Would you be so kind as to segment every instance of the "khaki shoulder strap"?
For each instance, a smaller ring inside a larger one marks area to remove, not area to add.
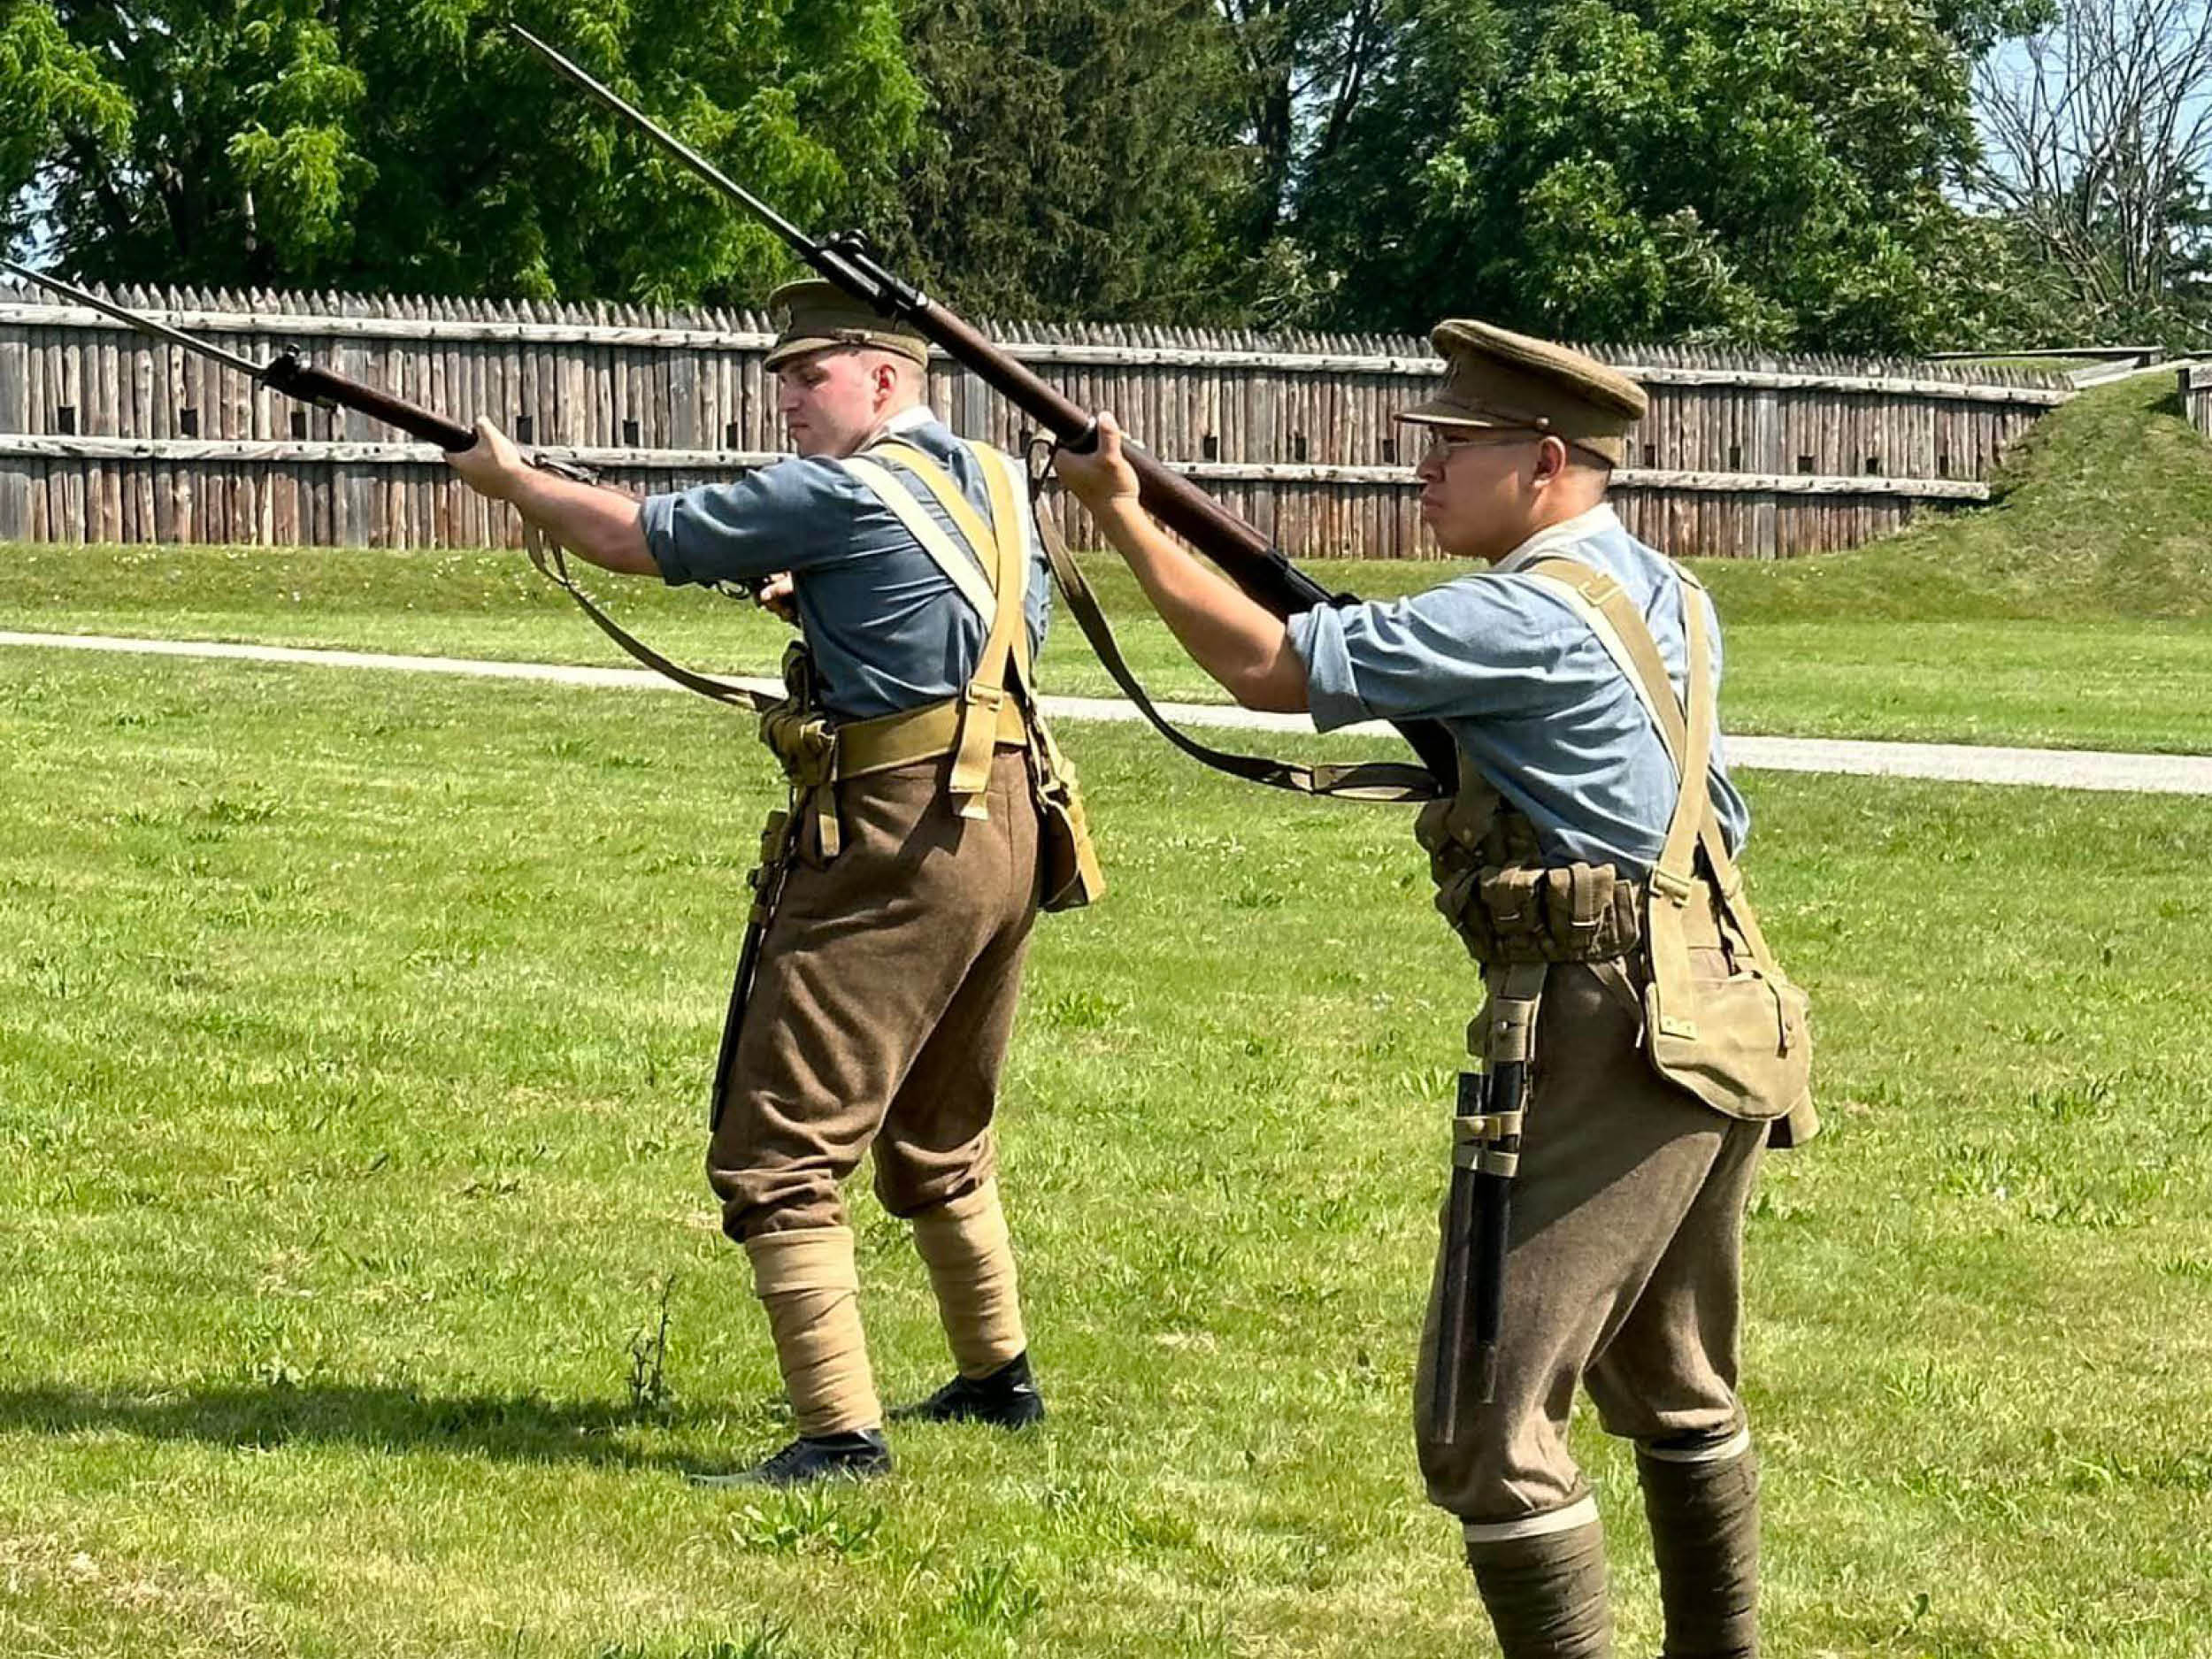
[[[1002,574],[999,586],[1003,592],[1008,587],[1010,575],[1017,595],[1013,622],[1012,649],[1018,686],[1025,700],[1034,703],[1033,644],[1027,624],[1027,598],[1034,562],[1031,557],[1029,515],[1025,510],[1027,498],[1026,480],[1011,457],[987,445],[972,445],[983,467],[991,508],[991,525],[999,540]]]
[[[1555,558],[1539,561],[1520,572],[1575,610],[1613,659],[1657,728],[1671,761],[1681,771],[1686,733],[1683,711],[1655,644],[1625,592],[1612,577],[1571,559]]]
[[[1006,527],[1011,525],[1015,541],[1022,545],[1023,625],[1015,634],[1012,645],[1018,680],[1025,693],[1033,689],[1032,644],[1025,620],[1028,575],[1024,515],[1017,504],[1023,492],[1012,488],[1014,461],[980,442],[969,444],[982,470],[991,504],[987,522],[943,466],[914,445],[894,440],[877,444],[868,454],[895,464],[920,480],[974,553],[974,559],[962,562],[972,567],[979,561],[991,568],[994,591],[1000,588],[997,569]],[[993,611],[979,606],[979,613],[991,618]],[[942,564],[942,554],[933,549],[933,555]]]
[[[1655,724],[1678,778],[1678,793],[1654,881],[1680,889],[1693,878],[1694,848],[1703,851],[1720,900],[1740,929],[1761,968],[1772,972],[1775,964],[1755,918],[1741,894],[1742,878],[1722,834],[1706,778],[1717,721],[1711,670],[1709,602],[1697,579],[1678,565],[1689,656],[1687,707],[1677,697],[1656,643],[1640,613],[1615,580],[1576,561],[1549,558],[1530,566],[1525,573],[1568,600],[1623,668]]]
[[[996,602],[991,571],[978,560],[989,557],[990,541],[978,541],[975,557],[964,553],[911,491],[900,483],[889,467],[866,456],[844,458],[841,465],[895,516],[954,583],[978,614],[987,619],[994,615]]]
[[[996,503],[1005,488],[996,470],[987,465],[987,481],[994,482],[994,522],[987,526],[941,465],[910,445],[891,443],[878,445],[871,457],[849,457],[843,465],[895,515],[987,621],[987,634],[973,674],[962,692],[958,733],[949,788],[963,818],[987,818],[987,787],[1010,670],[1018,685],[1027,680],[1026,542],[1019,514]],[[941,503],[975,551],[972,558],[884,463],[912,473]],[[975,580],[984,575],[977,561],[988,560],[987,598],[979,603]]]

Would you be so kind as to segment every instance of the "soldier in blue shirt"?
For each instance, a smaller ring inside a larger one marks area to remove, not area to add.
[[[1660,1569],[1670,1659],[1750,1655],[1755,1648],[1757,1472],[1736,1383],[1741,1215],[1770,1118],[1810,1133],[1801,996],[1783,982],[1733,882],[1733,856],[1749,824],[1709,714],[1721,658],[1717,626],[1688,573],[1628,534],[1605,502],[1609,477],[1647,400],[1633,381],[1580,354],[1477,322],[1448,321],[1433,335],[1449,372],[1436,396],[1399,417],[1426,432],[1420,513],[1444,551],[1490,567],[1395,602],[1319,608],[1282,621],[1171,543],[1143,512],[1110,416],[1095,455],[1061,457],[1056,465],[1190,655],[1247,707],[1310,713],[1322,730],[1376,718],[1441,720],[1461,749],[1462,790],[1421,816],[1443,909],[1483,964],[1489,999],[1477,1033],[1491,1078],[1526,1078],[1525,1092],[1457,1118],[1457,1163],[1509,1188],[1494,1341],[1453,1340],[1454,1218],[1449,1207],[1416,1396],[1417,1440],[1431,1498],[1462,1521],[1469,1562],[1507,1659],[1591,1659],[1610,1652],[1611,1625],[1597,1506],[1566,1445],[1577,1386],[1586,1388],[1609,1431],[1633,1439]],[[1711,1064],[1710,1041],[1747,1033],[1744,1064]],[[1676,1010],[1706,995],[1705,1048]]]
[[[876,1189],[888,1210],[911,1220],[936,1293],[958,1375],[910,1415],[1018,1427],[1042,1417],[1018,1308],[1014,1262],[997,1190],[992,1116],[1031,927],[1040,905],[1040,796],[1056,754],[1035,718],[1028,669],[1046,628],[1046,570],[1018,463],[953,434],[925,405],[926,342],[818,280],[787,285],[770,302],[787,318],[768,360],[797,455],[731,481],[638,501],[532,468],[489,423],[453,465],[479,491],[507,501],[562,544],[604,569],[681,583],[754,585],[795,610],[807,647],[800,703],[764,719],[764,732],[794,780],[791,814],[772,820],[770,856],[757,879],[766,915],[749,995],[733,996],[707,1165],[726,1233],[748,1251],[796,1420],[798,1438],[759,1465],[723,1479],[785,1484],[887,1471],[889,1456],[856,1306],[857,1275],[840,1186],[872,1148]]]

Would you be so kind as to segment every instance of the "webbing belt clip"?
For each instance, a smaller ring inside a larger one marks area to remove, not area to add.
[[[1482,1142],[1455,1146],[1452,1162],[1455,1167],[1510,1179],[1517,1171],[1518,1154],[1502,1151]]]
[[[964,690],[959,744],[949,787],[962,818],[984,821],[988,816],[987,791],[1001,716],[1008,696],[1004,687],[971,681]]]
[[[1500,995],[1493,999],[1488,1010],[1485,1058],[1490,1064],[1527,1063],[1532,1056],[1537,1003],[1533,998],[1525,999]]]

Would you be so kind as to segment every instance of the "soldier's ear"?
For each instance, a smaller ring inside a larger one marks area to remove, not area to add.
[[[1566,442],[1555,436],[1548,434],[1540,439],[1534,474],[1535,480],[1543,484],[1554,481],[1565,473],[1571,458]]]

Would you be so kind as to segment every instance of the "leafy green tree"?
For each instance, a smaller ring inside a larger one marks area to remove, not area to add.
[[[1251,164],[1248,194],[1240,227],[1250,248],[1265,250],[1293,218],[1301,179],[1326,167],[1370,89],[1372,76],[1393,52],[1402,21],[1391,0],[1216,0],[1219,15],[1229,34],[1239,70],[1238,111]]]
[[[96,57],[65,35],[47,0],[0,0],[0,249],[9,245],[26,231],[30,210],[28,193],[40,173],[65,142],[120,146],[128,139],[131,109],[128,100],[104,74]]]
[[[1944,188],[1975,147],[1967,84],[1970,49],[2011,25],[2009,12],[1958,5],[1944,15],[1906,0],[1396,0],[1390,51],[1331,157],[1305,180],[1297,229],[1314,267],[1312,310],[1326,320],[1413,327],[1455,311],[1551,333],[1594,339],[1714,337],[1800,349],[1907,350],[1951,342],[1985,234],[1947,198]]]
[[[909,0],[904,19],[910,63],[929,97],[923,142],[902,181],[901,210],[885,234],[902,268],[918,272],[956,304],[988,316],[1187,321],[1232,312],[1238,277],[1233,219],[1242,210],[1248,166],[1236,138],[1238,90],[1226,38],[1207,0],[1128,0],[1105,7],[1085,0]]]
[[[131,119],[74,122],[44,154],[64,261],[85,273],[116,280],[670,300],[757,297],[792,265],[781,246],[588,103],[489,21],[506,7],[480,0],[40,0],[69,50],[104,66]],[[904,64],[892,0],[762,6],[754,0],[525,0],[514,12],[805,225],[862,216],[890,201],[896,161],[912,143],[920,95]],[[17,83],[0,59],[0,104],[13,105]]]

